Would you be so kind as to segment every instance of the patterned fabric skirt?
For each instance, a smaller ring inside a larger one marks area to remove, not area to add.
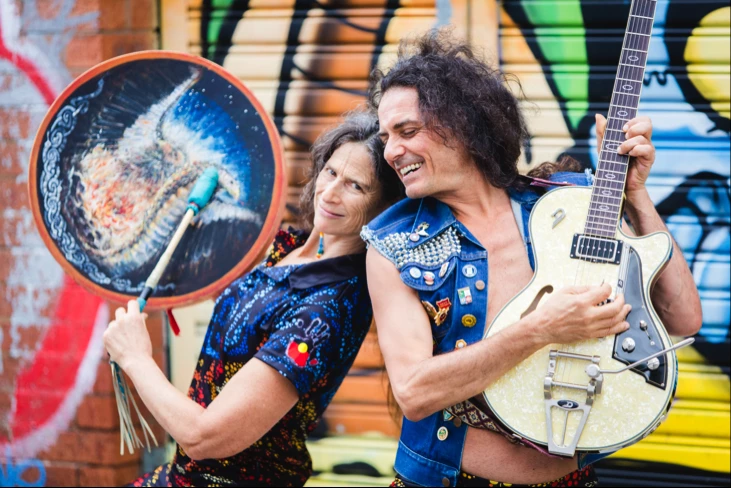
[[[518,488],[541,487],[595,487],[599,486],[598,478],[592,466],[588,466],[583,469],[574,471],[561,478],[549,482],[525,485],[517,484],[513,484],[481,478],[464,472],[460,472],[456,486],[459,487],[481,487],[500,488],[507,487]],[[413,487],[420,486],[402,479],[397,475],[396,479],[391,483],[390,487]]]
[[[181,476],[174,476],[178,484],[174,485],[171,477],[172,465],[169,463],[159,466],[154,470],[140,477],[137,480],[125,486],[132,487],[162,487],[185,486],[193,486],[193,482]],[[206,483],[207,486],[230,486],[251,487],[274,486],[301,486],[303,482],[287,483],[283,483],[279,481],[268,483],[253,480],[247,482],[238,480],[235,485],[231,483],[226,485],[221,483],[211,484],[211,482]]]
[[[158,467],[154,470],[142,476],[127,486],[134,487],[171,487],[173,486],[169,478],[170,468],[171,470],[171,464],[166,464]]]

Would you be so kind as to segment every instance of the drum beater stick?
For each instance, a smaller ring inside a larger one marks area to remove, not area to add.
[[[215,168],[209,167],[203,172],[194,185],[188,197],[188,204],[186,212],[166,249],[148,278],[141,294],[137,299],[141,312],[154,291],[183,235],[189,226],[192,220],[208,203],[218,183],[218,174]],[[148,433],[157,447],[157,441],[149,425],[142,415],[119,367],[115,362],[110,361],[112,376],[120,423],[120,454],[124,454],[125,443],[131,455],[136,447],[150,449]],[[130,403],[139,417],[145,439],[144,446],[134,428],[130,408]]]

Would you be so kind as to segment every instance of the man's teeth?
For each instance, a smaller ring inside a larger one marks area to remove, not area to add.
[[[414,171],[418,169],[422,166],[422,163],[417,163],[410,165],[400,169],[400,173],[404,176],[412,171]]]

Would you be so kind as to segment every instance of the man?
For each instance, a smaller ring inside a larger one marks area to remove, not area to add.
[[[370,101],[378,112],[386,159],[402,179],[408,199],[397,204],[365,227],[362,235],[370,244],[367,256],[368,281],[380,343],[395,397],[405,416],[395,466],[398,474],[395,486],[448,486],[507,482],[514,486],[553,482],[553,486],[595,486],[596,477],[587,463],[597,459],[560,458],[518,443],[470,399],[534,352],[552,343],[565,344],[626,331],[629,308],[621,296],[599,308],[612,292],[608,284],[555,290],[536,313],[527,314],[518,324],[484,340],[481,334],[500,309],[531,280],[533,261],[526,219],[538,195],[527,188],[517,171],[517,163],[527,132],[515,97],[505,86],[502,75],[476,58],[468,47],[433,31],[410,46],[402,45],[397,63],[388,73],[375,77]],[[625,126],[626,140],[617,151],[633,157],[626,183],[626,211],[635,233],[642,235],[666,229],[644,186],[654,158],[649,118],[636,118]],[[692,276],[676,244],[673,256],[655,287],[651,299],[670,334],[693,335],[701,326],[700,300]],[[552,178],[586,186],[590,175],[563,173]],[[470,420],[455,414],[454,405],[479,411],[474,427],[465,425]],[[600,137],[606,120],[597,116]]]

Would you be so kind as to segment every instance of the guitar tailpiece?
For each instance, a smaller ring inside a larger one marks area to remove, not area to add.
[[[549,453],[569,457],[573,457],[593,404],[595,396],[601,393],[603,377],[600,373],[597,377],[590,378],[586,385],[580,385],[556,381],[554,379],[558,358],[563,357],[569,359],[584,360],[598,366],[600,360],[599,356],[590,356],[552,350],[549,353],[549,362],[547,374],[544,380],[544,399],[545,403],[547,436]],[[584,403],[567,399],[554,399],[552,390],[554,386],[585,391],[587,396]],[[553,429],[553,415],[555,409],[565,412],[564,424],[560,443],[556,442]],[[566,444],[566,436],[568,428],[568,420],[571,412],[581,412],[581,417],[570,442]]]

